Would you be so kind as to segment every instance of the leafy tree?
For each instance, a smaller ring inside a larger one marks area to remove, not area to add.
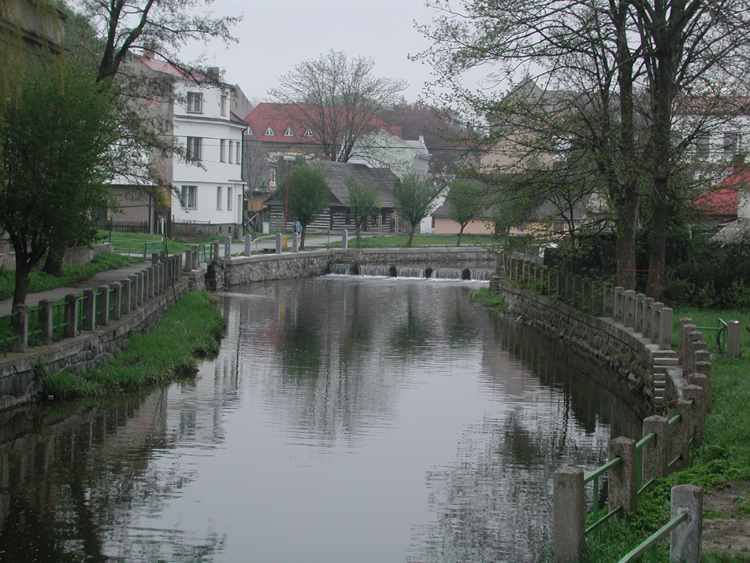
[[[14,305],[25,301],[29,273],[47,253],[57,240],[63,240],[85,245],[95,239],[97,231],[93,210],[108,205],[108,187],[105,182],[111,177],[111,149],[120,136],[113,97],[101,92],[93,76],[62,61],[49,62],[30,61],[23,86],[18,94],[10,98],[0,122],[0,225],[10,238],[15,252],[16,266]]]
[[[362,227],[366,222],[368,217],[378,212],[380,208],[377,195],[377,190],[373,186],[360,184],[353,176],[348,176],[345,181],[348,191],[348,199],[347,204],[349,209],[349,213],[355,225],[356,237],[356,247],[361,248],[361,231]]]
[[[371,58],[357,57],[349,60],[344,52],[331,50],[327,55],[322,55],[316,60],[302,62],[290,73],[279,78],[280,87],[270,90],[271,95],[278,103],[287,105],[287,117],[301,126],[311,131],[316,142],[320,143],[326,158],[347,163],[358,140],[378,129],[376,114],[395,103],[397,95],[407,87],[404,81],[387,78],[376,78],[372,73],[374,62]]]
[[[410,233],[406,247],[411,247],[416,229],[421,220],[431,212],[434,201],[440,194],[441,190],[435,187],[427,177],[411,174],[397,181],[393,189],[393,195],[396,200],[396,210],[399,216],[410,223]]]
[[[484,186],[465,180],[456,180],[451,185],[448,193],[446,197],[446,203],[448,206],[448,213],[450,218],[460,225],[460,229],[457,241],[457,246],[460,246],[461,238],[466,225],[473,219],[485,211],[487,207],[486,198],[486,192]]]
[[[302,224],[302,232],[300,249],[304,249],[307,226],[311,223],[326,209],[329,195],[329,188],[323,170],[303,162],[292,165],[290,176],[284,179],[283,184],[278,193],[282,201],[286,200],[287,188],[288,190],[288,208],[291,215]]]

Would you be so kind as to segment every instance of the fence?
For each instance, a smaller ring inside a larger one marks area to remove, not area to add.
[[[687,466],[690,460],[690,447],[702,440],[705,418],[711,407],[711,371],[710,354],[702,334],[689,318],[679,319],[679,356],[654,357],[654,385],[662,388],[660,397],[664,397],[667,376],[673,383],[678,397],[666,406],[668,417],[650,416],[643,421],[642,440],[636,441],[622,437],[611,440],[608,446],[608,462],[588,473],[577,467],[566,467],[555,472],[553,482],[555,563],[577,562],[584,551],[586,534],[611,518],[632,514],[638,510],[638,496],[656,479]],[[500,256],[497,268],[518,285],[560,300],[584,312],[611,319],[638,333],[659,350],[671,350],[673,311],[643,294],[577,276],[515,256]],[[654,555],[657,542],[670,533],[673,552],[680,549],[679,561],[700,561],[700,531],[695,532],[696,525],[700,528],[700,509],[697,514],[682,516],[676,515],[658,531],[622,559],[619,563],[631,562],[650,550]],[[714,329],[726,353],[739,355],[740,324],[736,321],[721,321]],[[606,478],[608,487],[608,510],[601,511],[600,484]],[[587,498],[591,503],[590,525],[585,527]],[[593,486],[593,491],[587,495],[586,485]]]
[[[147,300],[167,290],[173,282],[179,280],[182,274],[182,255],[174,255],[162,261],[154,261],[151,266],[122,280],[110,284],[84,290],[81,294],[70,294],[58,301],[44,300],[32,308],[22,304],[15,306],[12,315],[0,318],[0,352],[25,352],[31,347],[47,344],[75,336],[82,331],[91,331],[118,320],[140,306]]]
[[[130,239],[124,239],[112,238],[111,242],[113,245],[113,253],[131,256],[140,256],[145,261],[155,253],[160,254],[166,251],[164,242],[160,240],[150,241],[137,241]]]

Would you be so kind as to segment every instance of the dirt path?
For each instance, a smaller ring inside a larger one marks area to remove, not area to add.
[[[715,490],[704,497],[704,513],[702,543],[703,552],[722,552],[734,555],[744,555],[750,558],[750,482],[735,482],[724,488]]]

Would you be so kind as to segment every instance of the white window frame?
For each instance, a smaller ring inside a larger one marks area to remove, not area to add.
[[[227,187],[227,211],[231,211],[232,209],[232,199],[233,193],[232,187]]]
[[[312,137],[313,135],[312,131],[310,129],[306,129],[303,135],[303,137]]]
[[[294,133],[291,126],[288,126],[284,132],[283,136],[286,137],[293,137],[294,135]]]
[[[186,111],[189,113],[195,113],[199,114],[203,113],[202,93],[200,92],[189,91],[187,94],[187,98]]]
[[[181,209],[197,209],[197,186],[193,185],[181,185],[180,199]]]
[[[264,134],[264,136],[275,136],[275,133],[271,125],[269,124]]]
[[[186,146],[186,159],[189,161],[202,161],[202,137],[187,137]]]
[[[223,195],[222,190],[222,186],[217,186],[217,190],[216,209],[218,210],[222,210],[222,201]]]

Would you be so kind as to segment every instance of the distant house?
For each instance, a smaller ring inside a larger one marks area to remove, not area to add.
[[[432,232],[435,234],[458,234],[460,231],[460,225],[450,217],[449,203],[443,203],[431,214],[432,224]],[[495,225],[489,213],[484,213],[483,215],[474,218],[468,223],[464,229],[464,234],[483,235],[492,235],[495,231]]]
[[[327,208],[321,216],[307,227],[312,230],[331,231],[353,230],[354,226],[348,208],[348,190],[345,180],[351,175],[362,185],[370,185],[376,188],[380,206],[380,211],[369,218],[365,227],[365,231],[384,232],[392,232],[396,227],[396,219],[394,215],[395,201],[393,197],[392,190],[398,178],[391,170],[384,168],[371,168],[363,164],[326,161],[312,161],[310,166],[320,166],[325,174],[329,189]],[[264,203],[269,207],[271,221],[277,230],[283,230],[285,202],[276,192]],[[290,213],[286,227],[287,232],[291,232],[295,219]]]
[[[374,168],[389,168],[401,179],[410,174],[425,176],[429,173],[429,165],[431,156],[425,144],[424,137],[420,136],[419,140],[405,140],[387,131],[380,130],[364,137],[358,142],[354,149],[353,155],[349,162],[366,164]]]
[[[245,183],[242,177],[243,137],[247,124],[231,111],[238,87],[229,85],[217,86],[197,83],[168,62],[155,59],[147,52],[132,63],[141,72],[158,76],[172,84],[172,98],[156,108],[144,106],[143,112],[154,111],[169,121],[172,134],[185,152],[181,158],[174,155],[164,159],[152,160],[148,168],[159,177],[161,185],[171,186],[169,211],[163,219],[154,207],[154,186],[146,186],[116,178],[111,189],[119,204],[119,210],[111,216],[111,222],[124,224],[124,230],[144,230],[135,228],[136,224],[145,225],[148,232],[160,232],[162,222],[165,218],[174,234],[208,233],[241,236],[244,219]]]

